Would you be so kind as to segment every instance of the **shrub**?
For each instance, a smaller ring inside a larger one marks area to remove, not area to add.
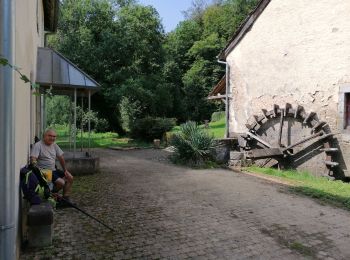
[[[220,111],[212,113],[211,120],[211,122],[216,122],[225,117],[225,111]]]
[[[130,131],[131,125],[133,121],[137,118],[139,118],[142,113],[141,104],[141,102],[137,100],[136,101],[132,101],[128,98],[127,97],[123,97],[120,104],[119,103],[119,108],[121,116],[122,125],[123,129],[127,132]]]
[[[134,138],[150,141],[154,139],[161,139],[163,135],[174,127],[176,123],[176,119],[170,118],[147,117],[140,119],[136,119],[131,125],[131,136]]]
[[[175,149],[175,160],[186,163],[193,163],[197,164],[201,162],[210,161],[211,159],[211,152],[214,147],[214,138],[198,126],[195,122],[190,121],[180,126],[180,132],[174,134],[171,142]]]

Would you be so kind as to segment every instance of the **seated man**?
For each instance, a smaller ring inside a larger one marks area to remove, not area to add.
[[[65,162],[63,155],[63,152],[55,142],[57,134],[53,129],[49,129],[45,131],[42,140],[34,144],[31,153],[31,162],[41,169],[52,170],[52,181],[54,185],[52,192],[56,193],[63,188],[63,198],[68,201],[72,186],[73,181],[73,177],[70,172],[66,169]],[[63,171],[55,168],[55,163],[57,157],[62,167]]]

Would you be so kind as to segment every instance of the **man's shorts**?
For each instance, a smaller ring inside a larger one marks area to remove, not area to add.
[[[64,172],[61,170],[57,169],[52,172],[53,174],[52,178],[52,182],[55,183],[58,178],[64,178],[65,176]]]

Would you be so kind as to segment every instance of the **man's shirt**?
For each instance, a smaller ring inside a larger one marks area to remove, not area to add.
[[[42,141],[38,141],[40,142],[35,143],[31,151],[31,156],[37,158],[37,165],[39,168],[55,170],[55,163],[57,156],[62,156],[63,152],[55,142],[51,145],[47,145]]]

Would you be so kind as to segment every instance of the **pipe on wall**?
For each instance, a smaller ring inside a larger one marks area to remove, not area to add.
[[[15,165],[14,161],[15,157],[15,148],[14,135],[15,131],[14,120],[15,116],[14,101],[15,96],[14,83],[14,71],[8,66],[5,67],[0,65],[0,153],[0,259],[16,259],[16,246],[17,222],[15,202],[18,195],[18,191],[15,182]],[[14,64],[14,33],[15,1],[11,0],[0,0],[0,54],[6,58],[12,64]]]
[[[229,64],[226,62],[219,60],[218,59],[218,63],[223,64],[226,66],[225,73],[226,83],[226,88],[225,105],[225,120],[226,126],[225,137],[228,138],[229,136],[229,101],[229,72],[230,74],[229,68]]]

